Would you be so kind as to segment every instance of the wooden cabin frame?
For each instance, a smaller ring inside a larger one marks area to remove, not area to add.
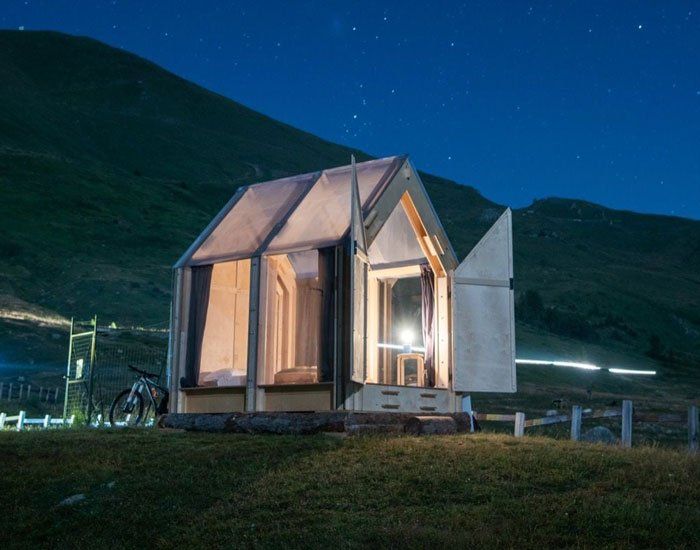
[[[511,214],[508,209],[460,265],[415,168],[405,155],[240,188],[174,266],[169,365],[171,411],[184,413],[254,411],[321,411],[334,410],[442,413],[463,411],[463,396],[476,391],[516,391],[513,304]],[[392,318],[392,288],[411,285],[400,281],[421,275],[420,263],[429,265],[433,280],[434,382],[428,385],[419,377],[420,346],[396,362],[391,345],[378,341],[397,329]],[[381,263],[394,252],[390,236],[406,243],[411,259]],[[409,354],[417,361],[413,385],[408,385],[406,372],[393,373],[395,364],[402,365]],[[329,201],[336,205],[329,216],[309,221]],[[195,290],[202,279],[205,283],[205,292]],[[198,296],[207,297],[203,308]],[[315,226],[325,224],[325,234]]]

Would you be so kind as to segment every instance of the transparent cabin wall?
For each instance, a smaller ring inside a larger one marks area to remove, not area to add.
[[[325,261],[317,249],[303,252],[276,255],[264,257],[261,278],[261,353],[259,359],[259,384],[313,384],[329,380],[328,366],[323,363],[323,329],[332,319],[324,320],[324,300],[331,291],[325,271],[318,263]]]

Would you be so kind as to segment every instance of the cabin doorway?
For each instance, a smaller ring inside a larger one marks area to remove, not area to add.
[[[440,322],[440,314],[446,320],[447,292],[438,292],[438,288],[446,289],[446,274],[438,258],[434,240],[427,232],[408,193],[404,193],[371,244],[368,251],[370,266],[368,274],[367,303],[367,382],[375,384],[422,387],[447,387],[447,364],[448,328],[445,322]],[[442,363],[438,359],[442,351]]]

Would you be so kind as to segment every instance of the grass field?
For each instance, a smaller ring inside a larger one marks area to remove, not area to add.
[[[626,450],[529,437],[519,440],[506,436],[484,435],[420,438],[357,438],[218,435],[143,431],[117,432],[78,431],[0,433],[0,456],[4,457],[0,485],[0,547],[186,547],[484,547],[612,546],[617,547],[698,547],[700,543],[700,457],[647,447]],[[64,498],[81,493],[87,498],[71,506],[58,506]]]

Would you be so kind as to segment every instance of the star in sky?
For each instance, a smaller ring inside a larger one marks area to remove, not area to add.
[[[326,138],[381,156],[407,152],[422,169],[473,185],[498,203],[523,206],[533,198],[556,195],[582,198],[620,208],[667,213],[671,211],[700,218],[700,136],[700,25],[695,12],[675,3],[591,3],[584,0],[573,0],[565,6],[555,3],[533,3],[506,9],[499,3],[443,4],[439,10],[410,0],[387,7],[371,2],[361,8],[331,3],[236,4],[214,0],[201,0],[197,3],[173,2],[170,10],[155,2],[77,3],[72,0],[29,2],[6,0],[0,6],[0,24],[6,28],[51,29],[93,37],[141,55],[182,76],[277,119]],[[632,194],[627,186],[637,178],[638,186]]]

